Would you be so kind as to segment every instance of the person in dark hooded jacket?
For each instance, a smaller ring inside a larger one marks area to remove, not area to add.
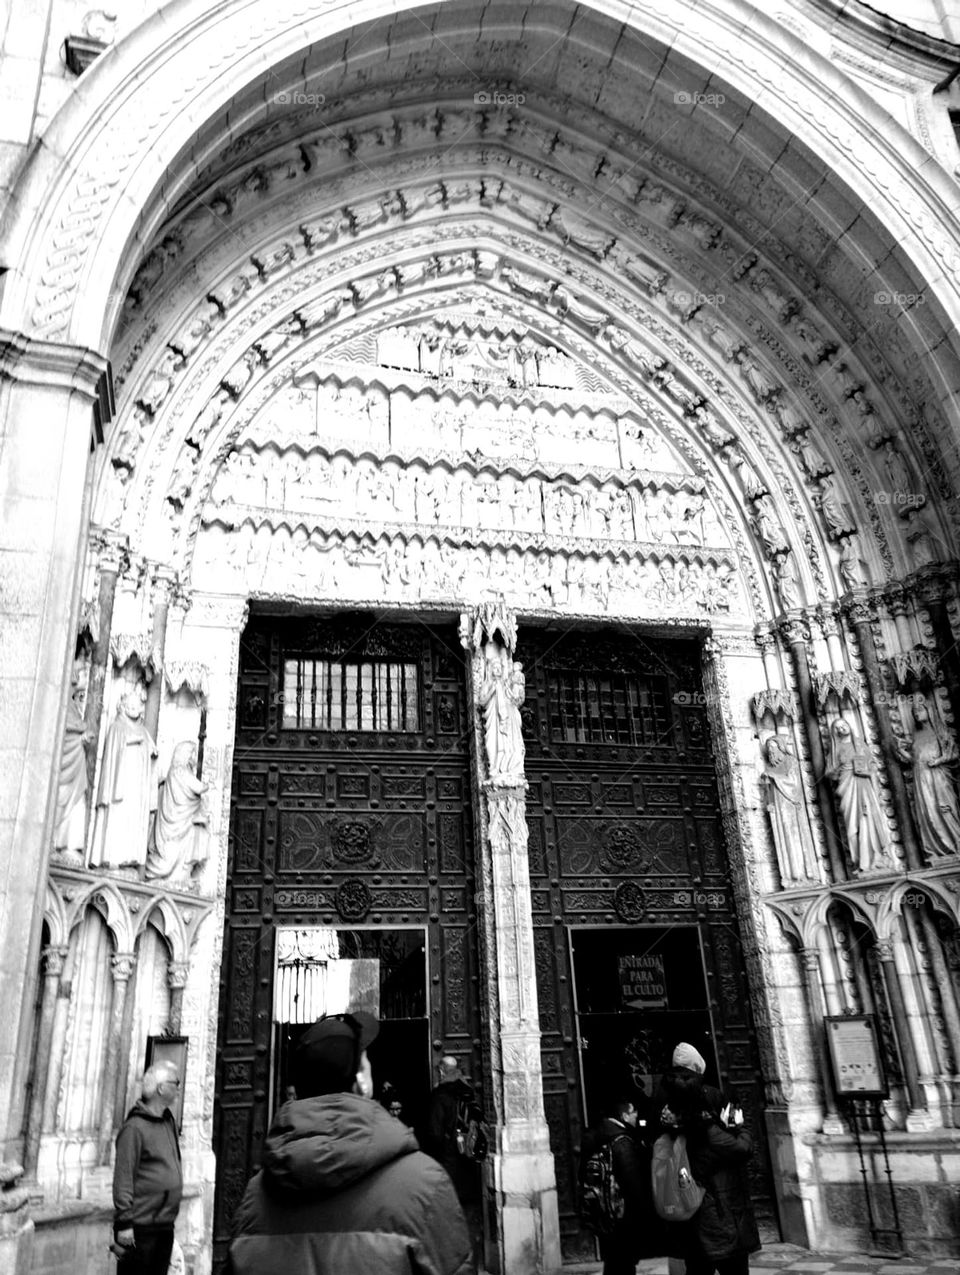
[[[689,1069],[684,1075],[677,1069],[664,1076],[662,1088],[669,1112],[675,1117],[677,1130],[684,1133],[692,1177],[705,1191],[699,1211],[689,1221],[667,1226],[672,1238],[669,1250],[671,1256],[685,1259],[687,1275],[748,1275],[749,1255],[761,1247],[749,1191],[745,1166],[753,1153],[752,1137],[743,1126],[743,1113],[728,1102],[718,1109],[719,1092],[703,1083],[701,1075]]]
[[[299,1098],[280,1107],[267,1136],[261,1171],[252,1178],[234,1219],[230,1256],[234,1275],[464,1275],[471,1270],[470,1246],[463,1216],[448,1176],[434,1160],[422,1153],[412,1132],[372,1099],[372,1076],[366,1050],[380,1028],[373,1016],[358,1012],[323,1018],[307,1030],[295,1055],[295,1083]]]
[[[475,1265],[479,1263],[482,1241],[481,1191],[479,1166],[463,1153],[461,1145],[466,1120],[482,1116],[473,1088],[462,1072],[457,1059],[452,1055],[444,1055],[438,1064],[439,1080],[431,1093],[421,1138],[423,1150],[441,1164],[450,1177],[466,1219],[473,1249]]]

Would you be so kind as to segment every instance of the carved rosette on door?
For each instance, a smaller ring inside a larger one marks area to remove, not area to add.
[[[466,1071],[480,1077],[473,849],[471,834],[463,656],[455,628],[384,624],[368,615],[296,620],[254,615],[241,639],[238,717],[221,998],[215,1134],[219,1184],[215,1212],[217,1263],[222,1261],[232,1215],[258,1159],[273,1105],[282,1094],[278,1078],[276,932],[348,935],[363,947],[353,955],[369,957],[375,946],[382,968],[392,948],[409,951],[413,932],[423,935],[412,947],[425,950],[423,1014],[396,1027],[414,1041],[421,1083],[403,1097],[411,1115],[426,1095],[437,1050],[457,1053]],[[401,944],[388,938],[399,931],[407,935]],[[381,974],[381,997],[391,994]],[[384,1061],[378,1083],[389,1075]]]

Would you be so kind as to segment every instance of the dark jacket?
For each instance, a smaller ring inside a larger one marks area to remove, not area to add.
[[[286,1103],[278,1112],[266,1139],[262,1170],[252,1178],[235,1216],[230,1255],[234,1275],[412,1275],[467,1275],[472,1269],[469,1242],[463,1216],[447,1175],[434,1160],[420,1152],[414,1134],[371,1099],[343,1093]]]
[[[713,1120],[695,1136],[688,1137],[687,1146],[693,1177],[705,1190],[703,1202],[694,1219],[698,1247],[706,1258],[718,1260],[740,1253],[753,1253],[761,1247],[748,1187],[746,1165],[753,1152],[752,1138],[743,1126],[728,1129]]]
[[[677,1117],[679,1130],[685,1134],[687,1151],[694,1180],[705,1189],[704,1199],[696,1215],[688,1222],[669,1225],[669,1254],[676,1257],[704,1257],[717,1260],[739,1253],[755,1251],[761,1246],[749,1194],[745,1166],[753,1152],[752,1139],[744,1127],[726,1129],[718,1120],[723,1097],[714,1087],[704,1084],[701,1076],[685,1068],[675,1068],[664,1075],[660,1090],[666,1104]]]
[[[422,1142],[423,1150],[450,1170],[461,1157],[457,1142],[457,1133],[461,1108],[470,1109],[476,1106],[473,1087],[462,1078],[440,1083],[432,1090],[423,1130]]]
[[[171,1227],[175,1221],[182,1197],[182,1170],[176,1123],[169,1109],[157,1116],[139,1101],[130,1111],[117,1136],[113,1189],[115,1232],[136,1227]]]
[[[604,1145],[610,1144],[613,1173],[624,1199],[626,1213],[609,1237],[601,1245],[609,1258],[615,1251],[636,1262],[642,1258],[658,1257],[665,1253],[665,1225],[654,1210],[651,1183],[651,1152],[641,1132],[612,1117],[606,1117],[598,1128],[587,1132],[582,1143],[580,1170],[581,1182],[587,1160]]]

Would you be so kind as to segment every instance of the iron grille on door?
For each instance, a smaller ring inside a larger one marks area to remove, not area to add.
[[[560,742],[656,746],[666,742],[670,719],[667,707],[667,677],[646,677],[617,673],[602,673],[550,670],[549,677],[550,729],[552,738]]]
[[[416,732],[420,730],[418,665],[376,660],[337,661],[321,659],[289,659],[284,662],[283,725],[288,728],[339,731]]]

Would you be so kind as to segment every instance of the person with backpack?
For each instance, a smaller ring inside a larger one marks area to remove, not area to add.
[[[473,1248],[475,1264],[479,1261],[482,1244],[481,1189],[479,1163],[486,1155],[486,1133],[481,1110],[476,1100],[473,1087],[462,1073],[457,1058],[446,1054],[438,1063],[439,1081],[431,1093],[420,1141],[424,1151],[440,1163],[448,1173],[466,1218]]]
[[[585,1224],[597,1237],[603,1264],[603,1275],[634,1275],[637,1262],[642,1258],[662,1255],[663,1230],[652,1206],[650,1171],[650,1152],[638,1128],[639,1109],[632,1097],[624,1096],[617,1100],[598,1130],[588,1132],[581,1152],[580,1183],[581,1215]]]
[[[746,1165],[753,1153],[752,1137],[744,1127],[742,1110],[729,1102],[720,1107],[719,1091],[703,1082],[702,1074],[692,1069],[676,1068],[663,1079],[661,1089],[666,1101],[661,1117],[665,1127],[653,1150],[653,1196],[661,1217],[665,1206],[674,1208],[676,1220],[668,1223],[668,1255],[685,1260],[686,1275],[748,1275],[749,1255],[761,1247],[748,1187]],[[669,1171],[664,1170],[669,1156]]]

